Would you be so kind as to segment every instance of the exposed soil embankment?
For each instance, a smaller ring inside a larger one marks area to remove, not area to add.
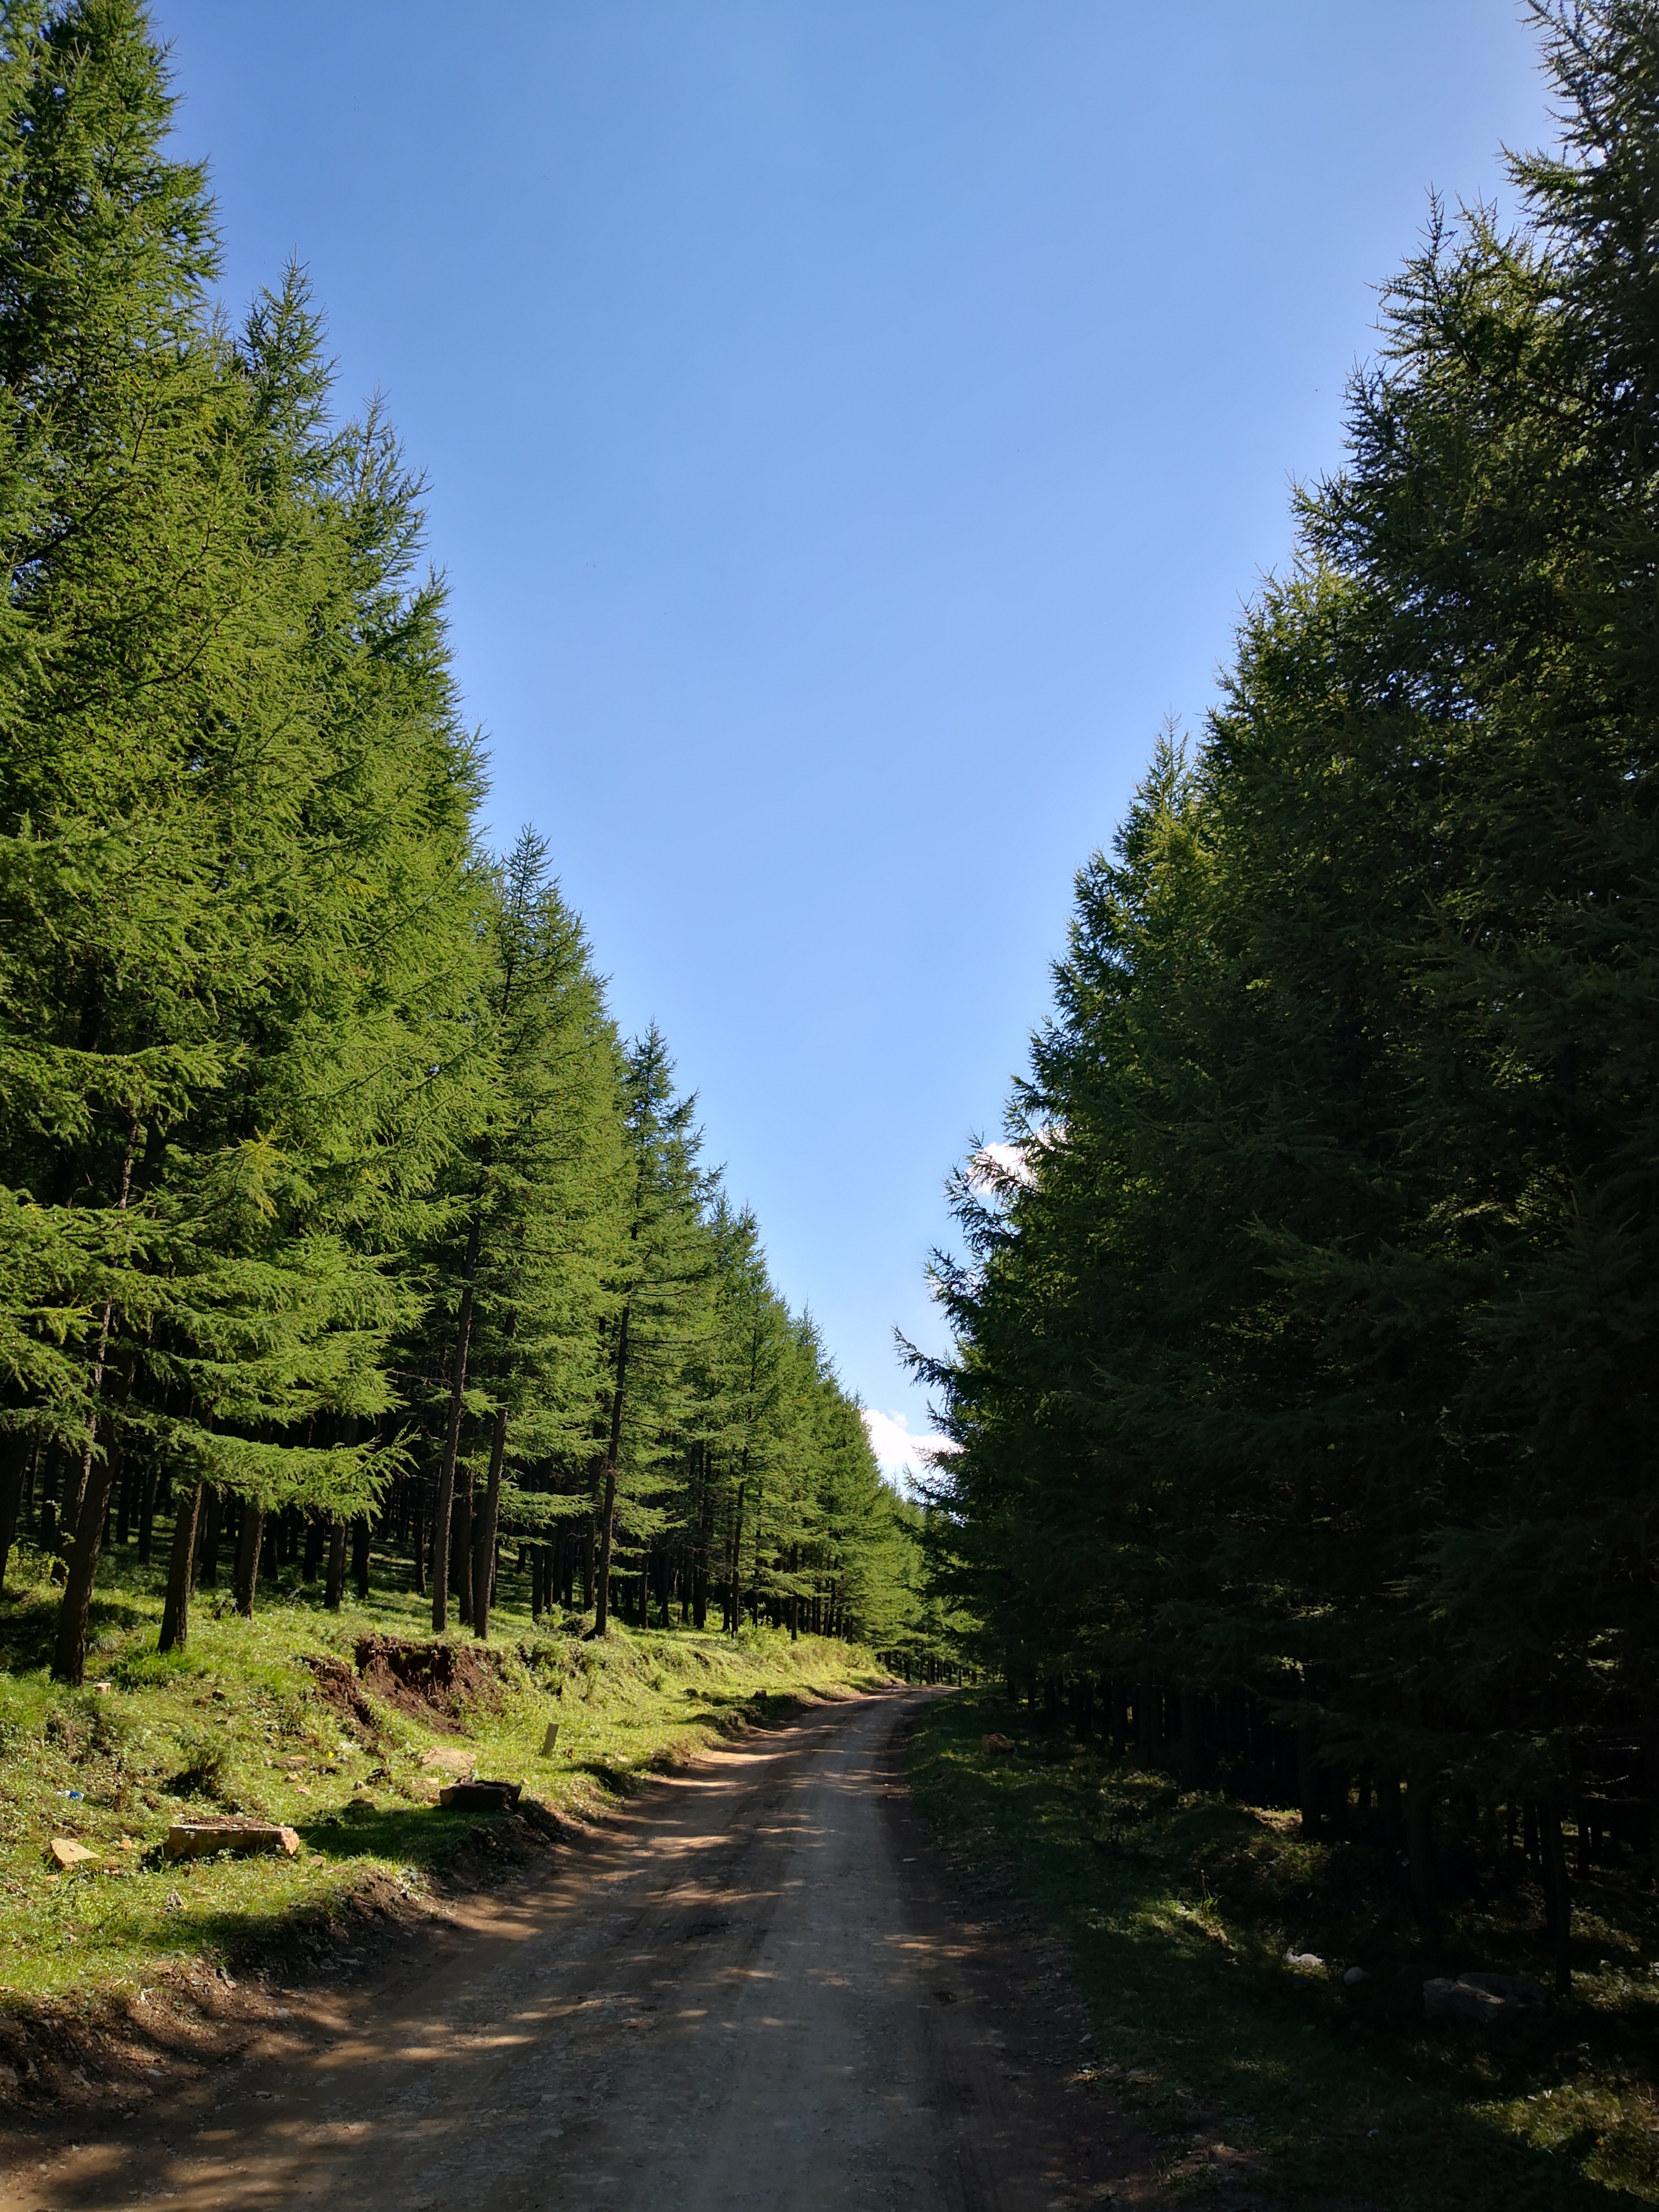
[[[508,1697],[503,1653],[487,1647],[406,1638],[376,1633],[359,1638],[354,1649],[355,1667],[334,1654],[305,1653],[300,1658],[315,1677],[319,1695],[337,1713],[377,1737],[384,1733],[383,1722],[369,1696],[423,1728],[453,1735],[464,1734],[478,1712],[499,1713]]]

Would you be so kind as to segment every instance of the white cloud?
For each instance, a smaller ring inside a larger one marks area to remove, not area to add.
[[[993,1200],[1006,1194],[1009,1185],[1030,1187],[1035,1180],[1032,1154],[1057,1142],[1064,1134],[1064,1124],[1044,1123],[1018,1139],[987,1144],[969,1157],[969,1178],[984,1196]]]
[[[961,1448],[954,1440],[939,1434],[912,1434],[903,1413],[884,1413],[866,1407],[862,1416],[871,1443],[884,1474],[895,1483],[908,1490],[912,1487],[916,1478],[932,1474],[933,1455],[953,1453]]]
[[[983,1146],[971,1156],[970,1166],[974,1171],[973,1181],[988,1192],[996,1188],[991,1177],[985,1173],[986,1169],[994,1170],[1000,1176],[1022,1185],[1028,1185],[1034,1180],[1024,1146],[1012,1143],[993,1143]]]

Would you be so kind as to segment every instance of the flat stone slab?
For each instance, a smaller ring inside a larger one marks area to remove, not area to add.
[[[454,1784],[440,1790],[439,1802],[442,1807],[463,1809],[510,1809],[517,1805],[523,1786],[521,1782],[475,1779]]]
[[[56,1837],[49,1845],[50,1855],[58,1867],[65,1870],[94,1861],[98,1855],[76,1840]]]
[[[174,1823],[169,1829],[164,1844],[164,1855],[170,1859],[193,1858],[227,1850],[241,1853],[296,1856],[301,1845],[297,1832],[287,1826],[239,1816],[226,1817]]]

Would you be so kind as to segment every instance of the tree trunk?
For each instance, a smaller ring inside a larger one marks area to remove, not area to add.
[[[90,1456],[96,1443],[88,1446],[89,1466],[69,1561],[65,1588],[59,1610],[52,1672],[56,1679],[79,1686],[84,1677],[90,1607],[111,1492],[118,1468],[119,1449],[112,1437],[100,1464]]]
[[[0,1594],[3,1593],[5,1577],[14,1541],[32,1442],[25,1431],[9,1430],[0,1433]]]
[[[323,1566],[327,1546],[327,1530],[321,1517],[312,1512],[307,1517],[302,1568],[302,1579],[306,1584],[314,1584]]]
[[[1432,1785],[1426,1777],[1410,1776],[1406,1790],[1406,1822],[1409,1886],[1413,1914],[1426,1936],[1437,1943],[1439,1934],[1439,1911],[1434,1861]]]
[[[1149,1762],[1156,1760],[1161,1748],[1160,1692],[1153,1683],[1143,1681],[1136,1686],[1134,1698],[1137,1748],[1139,1756]]]
[[[326,1609],[337,1613],[342,1606],[346,1568],[346,1526],[343,1519],[336,1518],[329,1529],[325,1601]]]
[[[201,1587],[216,1587],[218,1547],[223,1516],[223,1495],[218,1485],[210,1484],[205,1487],[200,1547],[200,1570],[197,1579]]]
[[[153,1550],[154,1520],[158,1484],[158,1470],[152,1453],[147,1455],[147,1463],[143,1479],[138,1519],[137,1557],[140,1565],[150,1564]]]
[[[1553,1788],[1540,1799],[1539,1808],[1545,1881],[1549,1903],[1554,1966],[1554,1994],[1565,1997],[1571,1994],[1571,1899],[1561,1825],[1561,1793]]]
[[[615,1465],[606,1463],[599,1530],[599,1557],[595,1581],[595,1635],[605,1635],[607,1632],[617,1479]]]
[[[501,1483],[509,1410],[504,1403],[497,1407],[492,1431],[491,1452],[485,1497],[474,1541],[473,1592],[473,1628],[475,1638],[484,1641],[488,1638]]]
[[[100,1397],[113,1314],[112,1300],[104,1301],[97,1348],[88,1382],[94,1409],[88,1416],[86,1438],[73,1492],[62,1524],[83,1568],[84,1594],[71,1607],[68,1587],[59,1620],[57,1660],[62,1661],[78,1644],[80,1658],[71,1679],[78,1683],[84,1668],[85,1616],[90,1602],[91,1582],[102,1539],[103,1513],[107,1510],[111,1455],[106,1454],[104,1481],[94,1486],[93,1479],[98,1424],[97,1401]],[[128,1136],[124,1153],[116,1211],[125,1211],[129,1204],[133,1163],[143,1133],[135,1114],[130,1117]],[[82,1510],[89,1491],[95,1488],[100,1497],[100,1517],[86,1544],[82,1542]],[[82,1617],[77,1632],[71,1616],[78,1610]]]
[[[474,1287],[481,1237],[481,1218],[476,1212],[471,1224],[464,1267],[463,1288],[459,1313],[446,1441],[441,1462],[434,1518],[432,1626],[440,1634],[447,1629],[450,1565],[451,1525],[474,1301]]]
[[[1385,1848],[1397,1856],[1403,1847],[1404,1829],[1400,1779],[1396,1775],[1390,1773],[1379,1778],[1376,1792],[1379,1824]]]
[[[236,1612],[244,1618],[252,1617],[258,1581],[264,1518],[264,1510],[251,1499],[243,1500],[235,1568],[234,1598]]]
[[[414,1593],[418,1598],[427,1595],[423,1486],[417,1490],[412,1510],[411,1541]]]
[[[1202,1788],[1206,1766],[1202,1701],[1198,1691],[1183,1687],[1180,1692],[1181,1753],[1182,1787],[1190,1791]]]
[[[463,1624],[470,1626],[473,1618],[472,1560],[472,1534],[474,1520],[470,1476],[463,1480],[459,1475],[453,1508],[451,1546],[459,1617]]]
[[[352,1525],[352,1570],[356,1594],[360,1601],[366,1601],[370,1594],[370,1520],[365,1514],[357,1517]]]
[[[1294,1729],[1298,1808],[1304,1835],[1316,1835],[1320,1823],[1318,1774],[1314,1730],[1310,1723],[1298,1721]]]
[[[197,1483],[186,1495],[179,1497],[176,1514],[163,1618],[158,1649],[161,1652],[186,1648],[189,1608],[198,1521],[202,1509],[204,1485]]]
[[[602,1635],[607,1632],[615,1509],[631,1322],[631,1306],[624,1304],[619,1319],[616,1372],[605,1468],[603,1500],[599,1534],[600,1554],[599,1565],[594,1634]]]

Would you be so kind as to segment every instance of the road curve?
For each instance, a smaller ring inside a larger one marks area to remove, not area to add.
[[[202,2081],[125,2141],[114,2130],[0,2182],[0,2207],[98,2212],[159,2201],[188,2212],[245,2212],[316,2203],[361,2212],[534,2212],[636,2211],[885,2212],[1006,2212],[1148,2200],[1133,2143],[1029,2048],[1032,2030],[976,1943],[951,1922],[902,1784],[902,1732],[923,1692],[896,1692],[821,1708],[665,1780],[596,1849],[560,1852],[551,1876],[501,1899],[442,1966],[395,1975],[339,2007],[326,2033]]]

